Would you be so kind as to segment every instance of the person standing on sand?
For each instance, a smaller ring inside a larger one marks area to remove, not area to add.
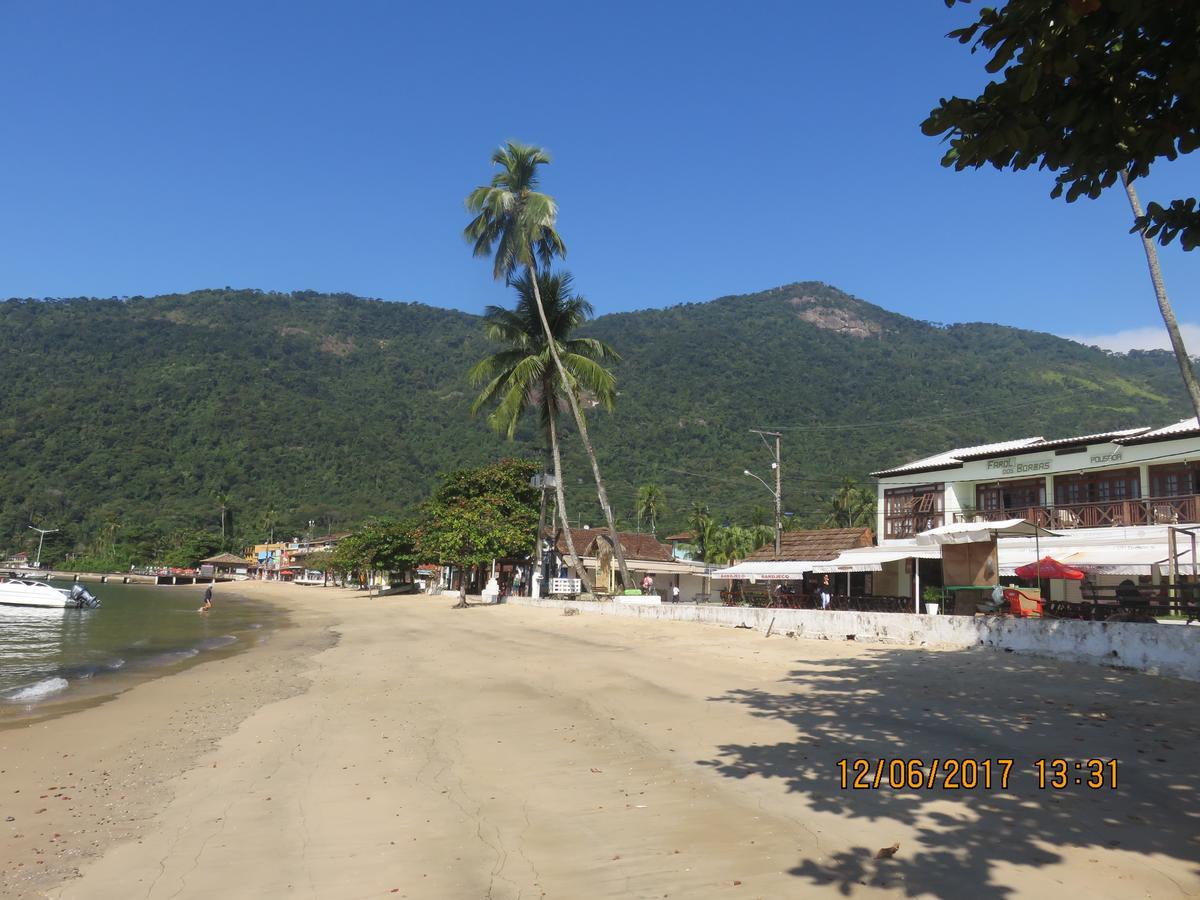
[[[202,607],[197,611],[202,613],[209,611],[212,607],[213,586],[210,583],[205,592]]]

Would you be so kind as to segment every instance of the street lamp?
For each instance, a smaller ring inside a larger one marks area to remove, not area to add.
[[[774,532],[775,536],[774,541],[775,555],[777,560],[781,553],[781,499],[780,492],[773,488],[764,480],[752,472],[748,469],[744,469],[744,475],[749,476],[759,481],[768,491],[773,497],[775,505],[775,525]],[[776,470],[778,479],[778,474],[777,463],[772,463],[772,469]]]
[[[59,531],[59,529],[42,529],[31,525],[27,526],[32,530],[38,531],[40,535],[39,540],[39,544],[35,564],[35,568],[40,568],[40,556],[42,549],[45,534],[50,533],[55,533]]]

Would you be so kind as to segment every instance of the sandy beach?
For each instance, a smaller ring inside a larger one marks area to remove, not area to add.
[[[899,896],[1042,897],[1072,889],[1097,898],[1200,895],[1200,804],[1194,754],[1200,723],[1194,684],[988,652],[947,652],[770,637],[746,630],[592,617],[508,606],[451,610],[451,597],[365,597],[350,591],[254,583],[237,589],[290,607],[293,623],[258,648],[140,685],[97,707],[0,733],[0,894],[6,897],[113,898],[145,897],[468,898]],[[1007,787],[842,790],[839,759],[934,759],[1014,759]],[[1039,789],[1034,760],[1118,758],[1118,787]]]

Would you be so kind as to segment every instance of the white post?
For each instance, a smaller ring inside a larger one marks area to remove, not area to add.
[[[921,610],[921,598],[919,568],[919,559],[914,557],[913,562],[914,577],[913,581],[914,589],[914,595],[915,613],[920,614]]]

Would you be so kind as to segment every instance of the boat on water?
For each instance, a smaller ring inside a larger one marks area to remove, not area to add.
[[[15,578],[0,581],[0,606],[92,609],[100,607],[100,601],[81,585],[75,584],[70,589],[58,588],[43,581]]]

